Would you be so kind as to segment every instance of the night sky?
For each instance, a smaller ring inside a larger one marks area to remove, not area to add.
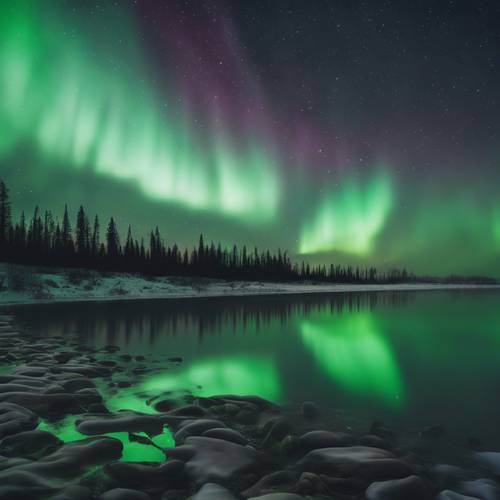
[[[193,245],[201,231],[208,240],[287,250],[298,259],[390,267],[404,266],[418,273],[500,274],[500,4],[495,1],[270,1],[65,1],[11,0],[0,4],[0,176],[10,185],[16,214],[23,208],[30,214],[36,205],[61,213],[66,201],[74,217],[80,203],[104,220],[113,214],[123,232],[130,223],[139,237],[158,223],[166,242]]]

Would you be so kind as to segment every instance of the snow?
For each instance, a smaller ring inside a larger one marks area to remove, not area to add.
[[[101,273],[85,270],[38,269],[29,267],[8,265],[0,265],[0,283],[4,282],[0,290],[0,305],[67,302],[134,300],[248,296],[263,295],[333,293],[384,291],[403,291],[500,288],[498,285],[452,284],[422,283],[396,284],[335,284],[313,283],[279,283],[213,280],[202,278],[160,277],[150,278],[138,275],[122,273]],[[18,284],[13,289],[10,282]]]

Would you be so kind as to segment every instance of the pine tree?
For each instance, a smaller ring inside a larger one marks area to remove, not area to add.
[[[106,234],[107,246],[107,256],[111,258],[111,259],[115,259],[120,256],[121,250],[120,252],[120,247],[119,236],[114,219],[111,216],[108,226]]]
[[[3,181],[0,181],[0,252],[4,254],[5,247],[8,242],[8,238],[11,230],[11,206],[8,188],[6,186]]]
[[[96,214],[94,221],[93,231],[91,239],[91,253],[93,257],[97,257],[100,247],[100,226],[98,217]]]
[[[61,231],[61,236],[62,250],[66,256],[70,256],[74,251],[74,243],[72,237],[72,232],[67,206],[66,204],[65,207]]]
[[[76,249],[77,253],[81,256],[88,256],[90,249],[90,232],[89,223],[83,207],[81,205],[77,214],[76,231]]]

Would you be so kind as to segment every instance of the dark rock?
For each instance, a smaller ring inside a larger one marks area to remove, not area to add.
[[[96,417],[92,417],[77,421],[76,430],[85,435],[97,435],[115,432],[146,432],[150,437],[163,433],[163,423],[155,416],[123,411],[116,414],[111,414],[108,416]]]
[[[10,393],[0,394],[0,403],[6,402],[15,404],[24,407],[41,416],[52,416],[50,415],[61,416],[70,413],[81,413],[89,404],[101,402],[101,397],[91,394],[80,394],[76,395],[64,393],[58,394],[41,394],[25,392],[8,392]]]
[[[299,440],[296,436],[292,435],[288,435],[279,443],[279,451],[282,456],[289,457],[298,453],[301,449],[300,445]]]
[[[296,481],[296,475],[289,471],[277,471],[264,476],[256,483],[253,486],[242,492],[242,494],[245,498],[264,494],[273,492],[278,489],[283,490],[291,490]]]
[[[161,497],[161,500],[184,500],[189,497],[189,492],[186,490],[176,489],[174,490],[169,490],[164,492]]]
[[[99,500],[150,500],[151,498],[149,495],[143,492],[136,490],[121,488],[116,488],[106,492],[99,496]]]
[[[174,438],[175,442],[182,444],[188,436],[197,436],[210,429],[217,428],[222,428],[226,425],[220,421],[216,420],[204,419],[200,419],[198,420],[188,420],[182,423],[179,430],[175,433]]]
[[[225,440],[231,442],[238,443],[236,444],[246,445],[248,441],[242,434],[235,430],[227,428],[212,428],[202,433],[202,436]]]
[[[368,481],[380,480],[394,478],[399,478],[411,475],[412,471],[407,465],[396,459],[390,452],[381,449],[359,446],[351,447],[326,448],[310,451],[298,464],[299,468],[305,471],[348,477],[349,476],[360,477]]]
[[[365,482],[354,478],[347,478],[333,477],[325,475],[320,475],[320,477],[327,486],[330,492],[337,494],[341,497],[345,496],[349,498],[352,497],[358,497],[360,492],[365,490],[366,488]]]
[[[279,417],[278,418],[271,420],[265,425],[263,430],[266,434],[262,444],[265,446],[268,446],[280,441],[293,431],[290,424],[285,418]]]
[[[88,413],[93,414],[110,414],[110,411],[102,404],[96,403],[88,406]]]
[[[458,481],[462,481],[471,478],[471,472],[456,466],[447,464],[435,464],[431,469],[432,476],[436,484],[442,488],[445,488],[449,485],[455,485]]]
[[[211,397],[212,401],[217,401],[223,403],[232,403],[242,407],[247,406],[245,405],[250,404],[256,408],[261,411],[271,409],[277,409],[278,406],[264,399],[257,396],[248,396],[226,395]]]
[[[73,485],[75,486],[70,486],[66,488],[62,491],[51,498],[51,500],[91,500],[94,498],[90,489],[86,487],[78,485]]]
[[[206,416],[206,410],[197,405],[191,404],[187,405],[177,408],[171,409],[167,414],[174,416],[197,417],[202,417]],[[154,407],[159,411],[158,408],[158,404]],[[158,403],[159,404],[162,402]]]
[[[303,472],[301,475],[296,485],[295,484],[294,492],[303,495],[326,495],[330,492],[327,487],[319,476],[313,473],[307,472]]]
[[[443,490],[436,498],[436,500],[481,500],[476,497],[466,496],[450,490]]]
[[[310,419],[318,417],[320,413],[318,408],[316,404],[314,402],[310,401],[306,401],[302,403],[301,408],[301,412],[304,418],[306,418]]]
[[[242,408],[237,413],[234,418],[235,422],[246,425],[251,425],[256,423],[258,419],[258,412],[248,408]]]
[[[334,432],[318,430],[313,430],[299,437],[299,444],[306,452],[314,449],[334,447],[338,447],[353,446],[354,440],[352,436],[346,433],[340,432]]]
[[[122,443],[116,439],[105,437],[97,437],[65,444],[53,453],[35,462],[17,459],[11,459],[15,462],[8,468],[0,471],[0,499],[38,499],[56,493],[58,489],[55,485],[70,484],[72,479],[77,479],[91,468],[120,458],[122,451]]]
[[[131,462],[117,462],[109,464],[104,467],[105,473],[120,484],[133,487],[138,487],[146,485],[151,488],[162,487],[163,490],[168,486],[177,486],[184,483],[184,462],[170,458],[167,462],[160,464],[150,464]]]
[[[304,500],[305,497],[292,493],[270,493],[272,494],[261,495],[263,496],[253,497],[249,498],[249,500]]]
[[[460,486],[460,493],[485,500],[500,500],[500,488],[496,482],[492,480],[488,479],[477,479],[475,480],[462,482]]]
[[[473,454],[480,465],[489,471],[498,476],[500,476],[500,452],[485,451],[487,452],[477,452]]]
[[[379,436],[372,434],[367,435],[363,436],[359,439],[359,444],[363,446],[378,448],[388,450],[392,447],[387,441]]]
[[[366,500],[425,500],[431,498],[430,492],[422,480],[417,476],[414,475],[401,479],[379,482],[375,482],[370,485],[366,491],[365,496]]]
[[[39,419],[32,411],[16,404],[4,402],[5,403],[0,403],[0,439],[6,436],[20,432],[34,429],[37,427]]]
[[[19,467],[12,467],[0,473],[0,500],[32,500],[46,497],[51,494],[57,493],[58,488],[52,485],[51,481],[41,475],[33,473],[23,470],[19,470]]]
[[[14,435],[6,437],[0,441],[0,455],[8,457],[16,457],[27,458],[35,460],[47,455],[53,452],[64,443],[51,433],[41,430],[31,430],[18,433]]]
[[[362,479],[368,482],[379,481],[384,481],[392,479],[397,479],[404,478],[415,473],[406,463],[405,463],[397,459],[382,459],[380,460],[374,460],[363,462],[357,466],[353,473],[354,476]]]
[[[223,487],[217,484],[213,483],[205,483],[202,487],[192,498],[192,500],[236,500],[236,497],[232,495],[230,491]]]
[[[204,437],[192,436],[187,438],[184,445],[169,451],[169,455],[178,458],[182,455],[190,456],[186,463],[185,471],[192,480],[197,484],[203,484],[210,481],[226,483],[238,477],[244,472],[252,469],[258,466],[258,454],[252,447],[237,444],[222,440]]]

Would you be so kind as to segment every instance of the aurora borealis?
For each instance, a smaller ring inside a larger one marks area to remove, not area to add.
[[[317,262],[390,267],[405,266],[418,273],[500,274],[499,142],[498,6],[425,1],[411,7],[393,2],[314,2],[258,0],[254,2],[157,2],[150,0],[102,2],[14,0],[0,5],[0,176],[11,186],[14,207],[32,212],[36,204],[60,213],[66,201],[74,216],[80,203],[103,217],[115,215],[123,232],[129,223],[144,234],[157,223],[167,240],[191,246],[202,231],[208,240],[272,249],[285,248],[296,258]]]

